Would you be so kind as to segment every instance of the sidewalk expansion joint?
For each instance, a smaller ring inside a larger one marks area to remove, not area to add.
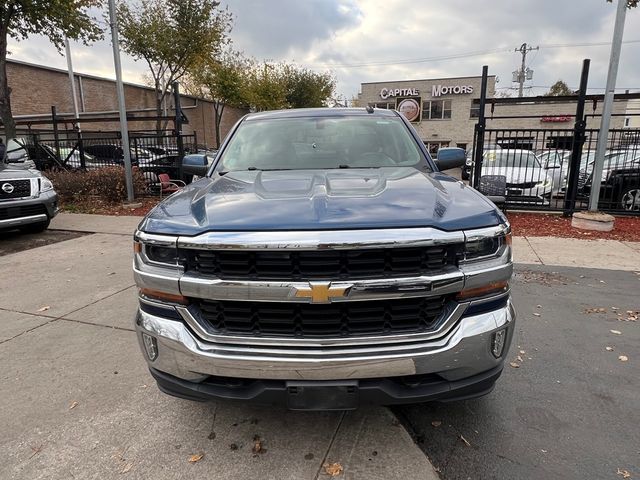
[[[318,480],[322,471],[322,469],[325,464],[328,455],[334,443],[344,419],[347,413],[346,411],[342,411],[338,423],[330,441],[324,454],[317,471],[315,477],[314,475],[314,480]]]

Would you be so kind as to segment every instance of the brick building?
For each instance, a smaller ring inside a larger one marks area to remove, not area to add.
[[[16,120],[51,116],[51,107],[56,106],[58,116],[72,118],[73,110],[70,81],[67,71],[59,69],[12,60],[7,61],[7,73],[11,94],[12,110]],[[103,115],[112,117],[117,114],[118,105],[115,80],[79,73],[74,74],[80,119]],[[182,110],[190,122],[182,127],[185,134],[196,132],[198,143],[215,147],[215,118],[212,102],[187,95],[181,95]],[[124,87],[127,112],[136,116],[155,116],[155,89],[140,85],[125,83]],[[226,107],[221,124],[221,133],[222,139],[236,121],[247,112],[240,109]],[[83,130],[100,131],[116,131],[119,127],[118,122],[102,122],[83,125]],[[154,130],[156,125],[154,121],[130,121],[129,130]],[[167,115],[175,115],[172,98],[168,98]],[[168,128],[173,128],[171,123]]]
[[[410,119],[423,141],[432,153],[437,152],[438,148],[452,146],[470,150],[473,143],[474,130],[479,112],[479,101],[481,82],[481,76],[463,77],[362,83],[359,101],[361,105],[368,105],[378,108],[397,109]],[[510,129],[573,129],[576,101],[566,101],[542,102],[532,97],[524,97],[516,103],[504,104],[497,101],[493,108],[488,103],[486,111],[487,118],[505,116],[523,118],[496,119],[487,121],[487,128]],[[615,101],[612,113],[620,115],[612,117],[611,128],[623,128],[627,101]],[[496,76],[489,76],[487,94],[489,100],[494,97],[496,89]],[[587,128],[599,128],[600,116],[590,116],[588,120]],[[599,115],[602,109],[602,101],[599,101],[594,112],[589,102],[585,113]]]

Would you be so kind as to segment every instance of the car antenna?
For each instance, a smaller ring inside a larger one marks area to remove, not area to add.
[[[374,109],[371,105],[367,105],[366,110],[366,111],[370,114],[374,113]]]

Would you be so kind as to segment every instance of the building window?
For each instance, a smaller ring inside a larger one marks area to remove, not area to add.
[[[480,100],[478,99],[473,99],[471,105],[470,114],[470,118],[478,118],[480,113]]]
[[[434,100],[430,101],[424,101],[423,105],[422,120],[432,120],[451,119],[451,100]]]
[[[369,103],[369,106],[376,108],[382,109],[395,110],[395,103],[388,103],[384,102],[386,103]]]

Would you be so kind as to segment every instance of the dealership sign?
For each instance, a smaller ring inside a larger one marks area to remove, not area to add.
[[[414,122],[419,120],[420,112],[420,104],[415,99],[411,98],[407,98],[399,102],[397,106],[397,111],[406,117],[410,122]]]
[[[461,94],[472,94],[474,90],[473,86],[467,85],[458,85],[450,86],[436,85],[432,85],[432,97],[438,97],[442,95]]]
[[[420,91],[416,88],[395,88],[397,89],[389,88],[382,88],[380,92],[380,98],[385,99],[392,97],[397,97],[418,96]]]

